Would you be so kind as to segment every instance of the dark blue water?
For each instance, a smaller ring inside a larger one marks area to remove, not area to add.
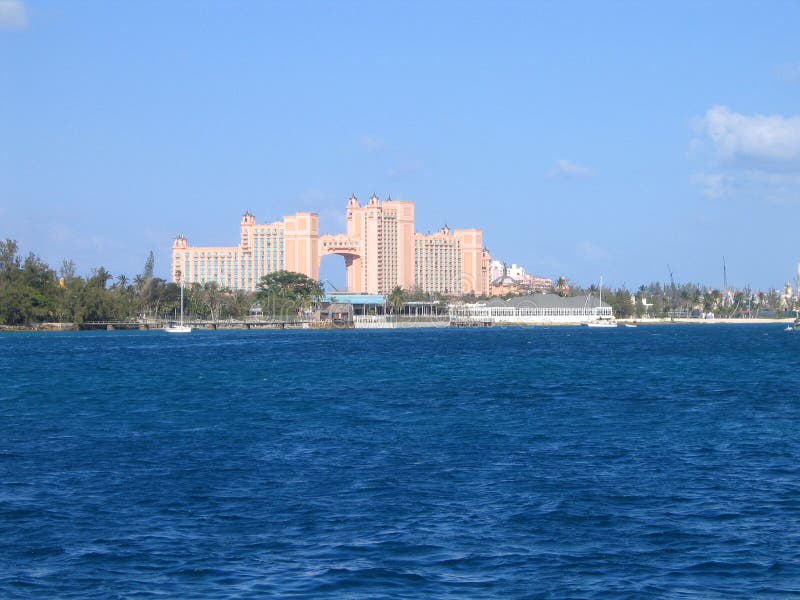
[[[184,337],[155,332],[5,334],[0,337],[0,595],[4,598],[474,598],[783,597],[800,595],[800,337],[775,326],[712,325],[605,330],[557,328],[403,331],[196,332]]]

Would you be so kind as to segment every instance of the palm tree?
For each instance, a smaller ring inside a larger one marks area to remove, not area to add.
[[[128,292],[128,285],[129,281],[126,275],[122,274],[117,276],[115,283],[112,285],[112,289],[116,291],[116,293],[122,296],[126,296]]]
[[[220,314],[228,297],[229,293],[226,289],[222,288],[215,282],[207,282],[203,285],[200,297],[201,301],[208,312],[212,321],[216,322],[220,319]]]
[[[393,289],[388,298],[390,306],[392,307],[392,312],[396,313],[400,311],[407,300],[407,294],[399,285]]]
[[[567,295],[569,290],[567,283],[566,277],[559,277],[555,286],[555,289],[558,295],[563,297]]]
[[[319,302],[324,296],[324,291],[321,283],[301,273],[285,271],[276,271],[262,277],[258,285],[256,296],[259,300],[265,313],[293,318],[299,313],[306,312],[315,302]]]

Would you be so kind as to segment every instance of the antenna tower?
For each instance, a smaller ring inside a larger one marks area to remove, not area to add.
[[[728,287],[727,280],[727,272],[725,258],[723,255],[723,292],[727,292]]]

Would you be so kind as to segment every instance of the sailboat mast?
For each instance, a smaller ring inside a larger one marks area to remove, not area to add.
[[[600,277],[599,290],[599,301],[600,307],[598,308],[602,308],[602,291],[603,279],[601,275]]]
[[[727,271],[725,258],[723,255],[723,288],[724,292],[727,292],[727,286],[728,288],[727,279]]]
[[[184,290],[183,281],[181,284],[180,293],[181,291],[180,300],[180,325],[183,326],[184,322],[183,304],[184,300]]]

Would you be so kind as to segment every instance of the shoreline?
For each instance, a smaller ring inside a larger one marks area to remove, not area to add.
[[[615,320],[621,325],[691,325],[758,325],[771,324],[793,325],[794,319],[790,317],[777,319],[773,318],[751,318],[747,319],[731,318],[700,319],[684,318],[619,318]],[[23,326],[0,325],[0,333],[90,331],[150,331],[155,332],[164,331],[159,327],[82,327],[73,323],[42,323],[37,325]],[[262,326],[256,327],[246,324],[217,323],[202,327],[195,327],[196,331],[291,329],[325,330],[334,329],[363,329],[358,327],[316,326],[312,324],[286,324],[269,327]],[[568,322],[560,323],[549,322],[545,323],[495,323],[487,327],[581,327],[582,323]],[[427,327],[425,322],[416,321],[394,323],[392,327],[383,327],[379,329],[390,329],[451,328],[443,321],[437,321]]]
[[[616,319],[618,323],[627,323],[641,325],[680,324],[703,325],[726,324],[737,324],[741,325],[758,324],[794,324],[794,318],[789,317],[787,318],[750,318],[746,319],[734,318],[719,318],[711,319],[689,318],[642,319],[633,319],[629,318],[621,319]]]

